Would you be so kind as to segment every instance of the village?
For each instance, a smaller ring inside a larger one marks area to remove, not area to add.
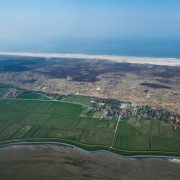
[[[136,105],[132,103],[128,102],[121,102],[116,100],[108,99],[104,99],[94,98],[90,103],[90,107],[88,107],[89,111],[88,110],[87,114],[91,114],[88,112],[103,112],[102,118],[106,118],[114,116],[122,118],[130,117],[132,116],[137,118],[141,118],[149,120],[157,120],[165,122],[165,123],[173,125],[176,130],[178,126],[179,128],[180,126],[180,115],[161,108],[160,107],[150,106],[142,106]]]

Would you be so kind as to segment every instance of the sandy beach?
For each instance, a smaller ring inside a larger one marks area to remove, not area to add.
[[[126,63],[145,64],[159,65],[170,66],[180,66],[180,59],[170,58],[164,58],[138,57],[132,57],[118,56],[100,55],[95,55],[77,54],[66,54],[48,53],[39,53],[21,52],[0,52],[0,55],[15,56],[35,57],[56,58],[64,58],[81,59],[85,59],[106,60],[121,63]]]
[[[0,179],[4,179],[8,180],[12,179],[16,179],[20,180],[26,178],[27,180],[32,179],[54,179],[52,180],[60,179],[65,180],[69,179],[82,180],[100,179],[125,180],[149,180],[153,179],[162,180],[178,180],[180,175],[180,164],[174,160],[163,159],[155,158],[151,159],[119,158],[106,153],[100,153],[94,154],[88,153],[84,153],[76,149],[63,146],[51,145],[17,145],[5,147],[0,149]]]

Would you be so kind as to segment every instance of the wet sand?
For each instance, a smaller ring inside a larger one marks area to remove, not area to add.
[[[97,55],[79,54],[68,54],[42,53],[38,53],[20,52],[0,52],[0,55],[6,55],[17,56],[36,57],[55,58],[61,58],[80,59],[88,59],[103,60],[107,60],[115,62],[123,63],[127,63],[144,64],[160,65],[171,66],[180,66],[180,59],[172,58],[164,58],[138,57],[131,57],[121,56]]]
[[[175,180],[180,178],[180,165],[179,161],[174,160],[149,158],[147,159],[123,158],[117,157],[107,153],[89,153],[85,151],[81,151],[75,148],[67,147],[63,147],[55,145],[14,145],[0,148],[0,180],[25,180],[43,180],[50,179],[57,180],[55,179],[68,180],[81,180],[100,179],[107,180],[105,179],[120,180],[150,180],[154,179],[159,180]]]

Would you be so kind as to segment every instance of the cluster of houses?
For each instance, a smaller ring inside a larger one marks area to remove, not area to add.
[[[114,116],[123,118],[124,117],[133,116],[150,120],[159,120],[168,123],[173,124],[175,129],[177,129],[177,127],[180,127],[180,115],[168,111],[157,107],[155,106],[136,106],[136,105],[131,103],[121,102],[114,100],[111,101],[98,99],[98,101],[95,100],[91,101],[89,109],[92,111],[103,111],[104,113],[104,118],[108,116]]]

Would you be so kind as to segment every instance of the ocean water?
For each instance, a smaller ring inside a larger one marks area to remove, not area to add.
[[[16,44],[10,43],[12,44],[6,44],[0,45],[0,51],[35,52],[58,53],[70,53],[83,54],[104,55],[113,55],[124,56],[147,57],[161,57],[176,58],[180,58],[180,39],[159,39],[127,38],[106,38],[78,39],[59,39],[55,38],[53,39],[43,39],[36,42],[21,42]]]

